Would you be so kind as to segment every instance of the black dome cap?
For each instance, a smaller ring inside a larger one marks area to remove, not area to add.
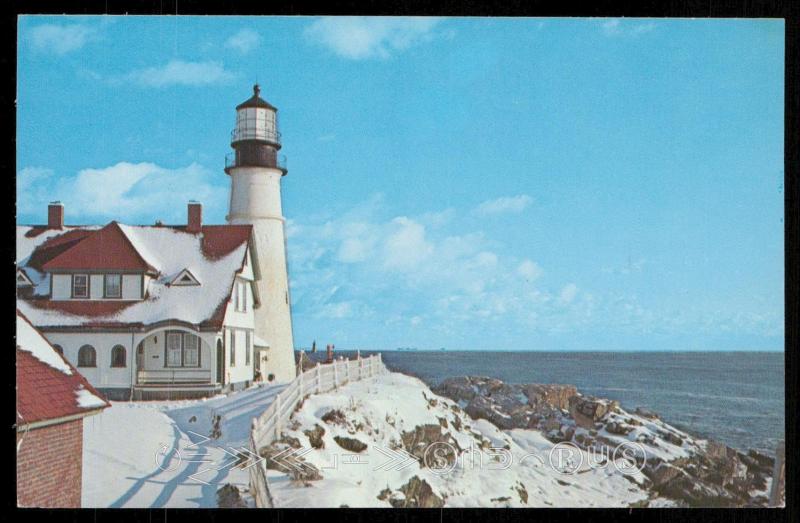
[[[253,85],[253,96],[244,102],[238,105],[236,108],[238,110],[242,108],[256,107],[257,108],[265,108],[277,111],[277,108],[267,102],[260,97],[260,88],[258,84]]]

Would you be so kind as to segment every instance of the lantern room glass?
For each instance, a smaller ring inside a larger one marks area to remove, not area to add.
[[[237,116],[236,127],[234,131],[233,141],[248,140],[261,140],[275,143],[279,143],[279,135],[277,131],[276,118],[275,112],[266,108],[247,107],[237,110]]]

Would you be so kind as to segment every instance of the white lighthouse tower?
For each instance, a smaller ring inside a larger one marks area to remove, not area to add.
[[[287,382],[295,377],[294,353],[287,270],[284,225],[281,202],[281,178],[288,173],[284,163],[277,154],[281,147],[277,123],[277,109],[260,97],[260,87],[255,85],[252,97],[236,107],[236,124],[231,137],[231,145],[234,151],[227,156],[225,172],[231,177],[231,192],[227,221],[231,224],[252,224],[254,229],[255,250],[260,270],[260,279],[256,282],[261,305],[255,309],[256,334],[269,347],[261,350],[260,371],[265,380],[274,376],[274,382]]]

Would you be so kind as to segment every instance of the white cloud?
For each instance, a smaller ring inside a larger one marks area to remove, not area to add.
[[[184,223],[186,216],[185,203],[192,199],[202,202],[209,212],[221,211],[220,206],[226,203],[218,196],[226,190],[220,182],[212,183],[217,175],[194,163],[182,168],[169,169],[150,163],[136,163],[121,162],[109,167],[83,169],[73,176],[57,176],[52,170],[34,167],[22,169],[18,174],[17,204],[19,214],[45,215],[47,202],[58,199],[64,203],[68,221],[77,220],[96,220],[102,222],[114,219],[131,222],[152,223],[157,219],[173,223]]]
[[[57,24],[43,24],[32,28],[29,33],[30,42],[33,48],[38,51],[47,52],[51,52],[57,55],[63,55],[80,49],[93,37],[95,33],[93,29],[87,26],[79,24],[55,25]]]
[[[522,213],[532,201],[531,197],[523,194],[511,197],[502,197],[485,201],[476,207],[475,213],[479,215],[491,215],[507,213]]]
[[[145,87],[165,87],[174,85],[193,86],[198,86],[230,82],[234,78],[234,74],[226,69],[222,63],[213,61],[197,62],[191,62],[174,59],[161,66],[145,68],[133,71],[124,76],[124,79]]]
[[[260,35],[252,29],[244,28],[239,31],[228,38],[225,43],[225,48],[234,49],[243,54],[247,54],[248,53],[257,47],[261,40]]]
[[[526,280],[530,282],[535,280],[540,277],[543,271],[539,265],[529,259],[526,259],[521,262],[517,268],[517,273],[521,276]]]
[[[559,302],[562,304],[569,304],[574,300],[577,295],[578,291],[578,287],[573,283],[569,283],[563,287],[559,295]]]
[[[413,17],[324,17],[314,22],[306,28],[305,35],[310,41],[326,46],[339,56],[350,59],[387,58],[396,52],[402,51],[419,42],[429,39],[439,20],[435,18]]]
[[[398,217],[392,220],[393,230],[386,239],[383,248],[383,266],[390,270],[409,271],[415,270],[433,253],[434,247],[425,237],[425,226],[406,217]]]

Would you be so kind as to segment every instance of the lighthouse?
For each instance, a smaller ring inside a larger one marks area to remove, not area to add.
[[[226,220],[231,224],[252,224],[255,245],[254,254],[258,260],[260,277],[256,282],[260,305],[255,308],[255,335],[269,347],[260,349],[259,368],[264,380],[272,378],[274,382],[288,382],[295,377],[294,353],[286,256],[285,235],[281,201],[281,178],[287,174],[285,161],[277,154],[281,147],[276,108],[261,98],[259,85],[255,84],[252,97],[236,106],[236,123],[231,135],[232,152],[226,156],[225,170],[231,181],[229,211]]]

